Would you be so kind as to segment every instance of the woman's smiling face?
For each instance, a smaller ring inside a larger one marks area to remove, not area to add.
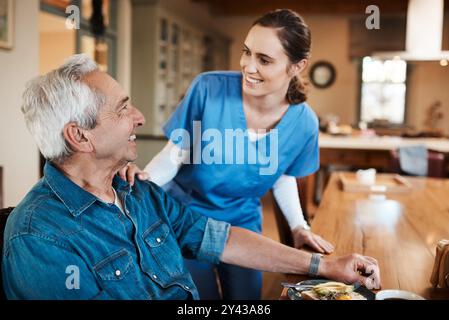
[[[291,65],[277,34],[277,29],[255,25],[250,30],[244,42],[242,55],[240,60],[240,64],[243,76],[243,93],[257,97],[273,94],[286,94],[290,81],[293,76],[288,71]]]

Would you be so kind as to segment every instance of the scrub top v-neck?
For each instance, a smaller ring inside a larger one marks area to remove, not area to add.
[[[282,174],[298,177],[310,175],[319,168],[318,121],[314,111],[305,103],[290,105],[277,125],[258,141],[249,141],[247,124],[243,108],[242,89],[242,76],[240,72],[222,71],[201,73],[192,83],[184,98],[163,128],[165,135],[182,149],[190,149],[191,154],[206,154],[212,156],[204,162],[202,158],[191,159],[190,164],[183,164],[175,178],[164,187],[173,197],[201,214],[258,232],[261,232],[261,208],[260,199],[273,185]],[[244,138],[237,143],[238,138],[229,139],[234,135],[242,134]]]

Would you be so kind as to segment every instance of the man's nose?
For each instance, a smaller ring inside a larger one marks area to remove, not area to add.
[[[133,107],[134,109],[134,123],[138,124],[136,125],[138,126],[142,126],[146,121],[144,116],[141,112],[137,107]]]

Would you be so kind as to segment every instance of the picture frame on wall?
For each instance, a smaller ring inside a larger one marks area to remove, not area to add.
[[[0,49],[12,49],[13,47],[14,21],[13,0],[0,0]]]

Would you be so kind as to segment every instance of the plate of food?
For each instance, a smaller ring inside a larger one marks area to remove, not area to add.
[[[362,286],[347,285],[343,283],[331,281],[323,279],[314,279],[312,280],[308,280],[298,283],[296,287],[289,288],[287,292],[288,296],[291,300],[375,300],[375,293]]]

